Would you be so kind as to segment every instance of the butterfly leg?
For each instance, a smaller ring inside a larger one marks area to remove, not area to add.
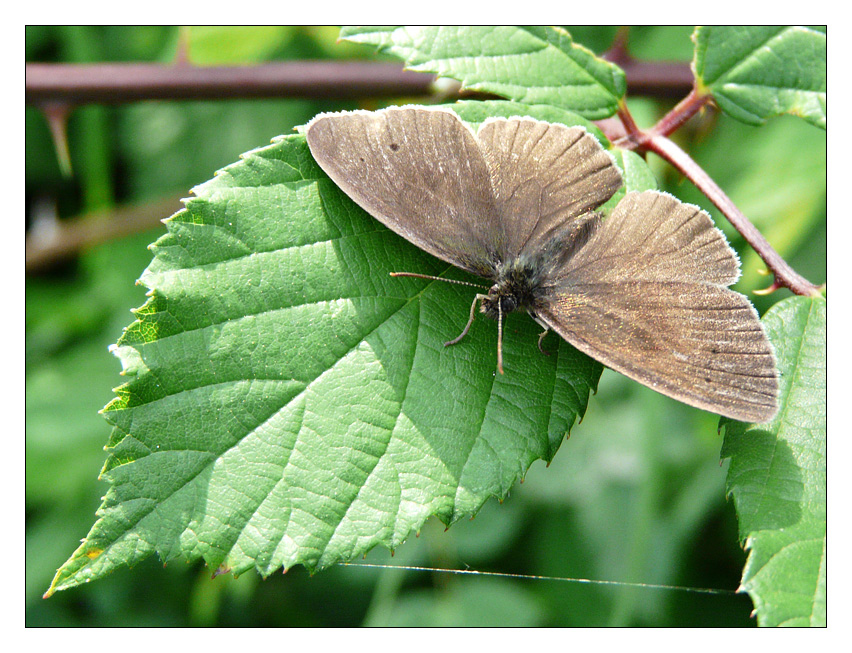
[[[462,333],[454,339],[444,343],[445,346],[450,346],[458,343],[466,336],[475,318],[477,303],[488,296],[486,294],[477,293],[472,303],[470,313],[470,317]]]
[[[545,337],[549,332],[549,328],[545,328],[543,332],[540,335],[538,339],[538,347],[541,352],[545,355],[550,355],[550,353],[543,348],[542,344]]]
[[[535,315],[532,311],[528,311],[530,315],[544,330],[540,335],[538,339],[538,347],[541,352],[545,355],[550,355],[550,353],[544,349],[542,344],[545,337],[550,330],[550,327],[548,326]]]

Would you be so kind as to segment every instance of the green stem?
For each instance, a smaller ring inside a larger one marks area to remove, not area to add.
[[[624,554],[626,562],[624,576],[627,582],[658,582],[659,578],[648,578],[651,555],[650,547],[655,541],[655,525],[659,524],[660,499],[665,493],[662,483],[663,474],[656,440],[652,438],[643,438],[640,452],[643,474],[637,485],[638,494],[632,516],[632,531],[625,545]],[[636,587],[623,587],[617,593],[609,619],[609,626],[622,627],[636,625],[637,607],[644,594]],[[666,430],[659,422],[660,411],[652,410],[644,413],[643,433],[661,433]],[[650,401],[654,404],[659,404],[666,400],[654,396]]]

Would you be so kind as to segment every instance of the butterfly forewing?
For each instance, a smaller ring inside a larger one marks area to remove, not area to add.
[[[480,128],[477,137],[489,169],[497,207],[505,234],[507,254],[516,256],[524,250],[535,251],[540,249],[554,229],[566,228],[569,222],[606,202],[622,184],[621,175],[612,158],[584,128],[547,123],[527,118],[488,119]]]
[[[468,271],[488,277],[494,274],[495,252],[503,247],[503,229],[496,211],[487,168],[472,131],[452,112],[411,107],[395,107],[376,112],[359,111],[335,114],[322,114],[308,124],[306,135],[312,154],[320,166],[344,192],[369,213],[397,233],[427,252]]]

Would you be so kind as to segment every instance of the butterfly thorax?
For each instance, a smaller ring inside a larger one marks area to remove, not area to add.
[[[534,315],[545,301],[547,281],[560,269],[581,249],[586,245],[601,225],[601,215],[595,212],[590,212],[575,219],[566,224],[558,225],[544,238],[541,246],[533,253],[524,252],[506,261],[498,264],[495,276],[496,282],[489,290],[487,297],[482,300],[481,311],[493,319],[498,319],[500,310],[505,315],[515,310],[524,309]]]
[[[489,290],[488,294],[482,301],[480,310],[492,319],[498,319],[501,311],[504,316],[513,311],[521,309],[534,311],[537,304],[537,298],[541,277],[541,266],[535,261],[525,256],[521,256],[498,266],[496,282]]]

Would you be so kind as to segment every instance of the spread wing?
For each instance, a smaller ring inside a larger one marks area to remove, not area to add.
[[[487,167],[472,131],[451,111],[412,106],[390,108],[375,112],[359,111],[320,115],[310,122],[306,131],[307,142],[318,164],[344,192],[375,218],[420,248],[452,264],[481,276],[494,277],[498,252],[503,250],[503,229],[496,210]]]
[[[528,118],[487,119],[480,128],[477,137],[490,172],[495,201],[505,233],[506,256],[513,257],[523,252],[538,252],[550,240],[554,232],[567,230],[568,223],[597,208],[609,199],[622,184],[621,175],[612,158],[584,128],[547,123]]]
[[[629,193],[591,239],[544,287],[545,309],[536,311],[539,318],[574,346],[612,368],[660,392],[691,405],[743,421],[766,422],[776,414],[778,385],[774,354],[756,312],[747,298],[726,288],[739,277],[739,260],[705,212],[659,192]]]

